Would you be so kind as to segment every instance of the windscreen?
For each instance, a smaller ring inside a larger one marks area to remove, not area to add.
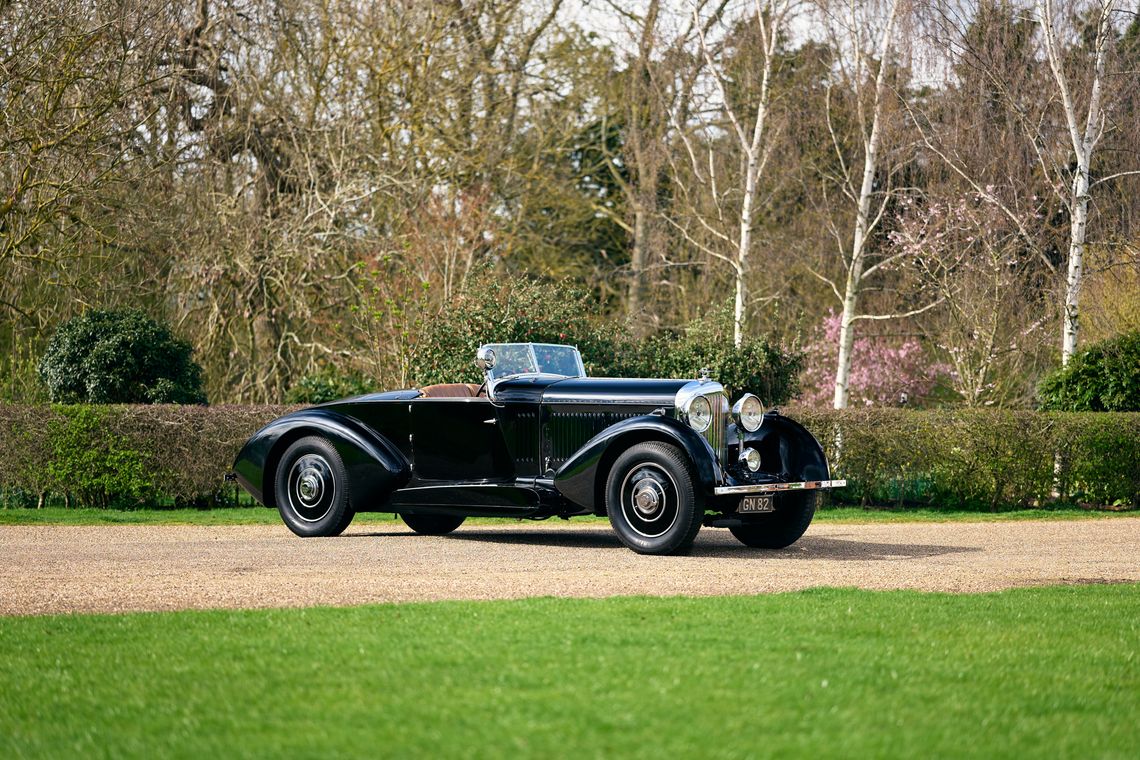
[[[570,346],[547,344],[492,344],[491,348],[495,351],[495,364],[491,375],[496,379],[512,375],[535,373],[551,374],[569,377],[584,377],[585,373],[580,356],[576,348]]]

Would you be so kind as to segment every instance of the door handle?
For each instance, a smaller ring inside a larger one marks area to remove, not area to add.
[[[484,424],[496,424],[496,419],[494,418],[490,418],[492,419],[483,420]]]

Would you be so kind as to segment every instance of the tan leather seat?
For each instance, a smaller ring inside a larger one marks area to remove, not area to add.
[[[463,383],[452,383],[450,384],[438,384],[426,386],[420,389],[422,398],[475,398],[480,388],[479,384]]]

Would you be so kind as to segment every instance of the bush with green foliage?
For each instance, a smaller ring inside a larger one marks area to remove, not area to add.
[[[1069,364],[1046,377],[1037,388],[1042,409],[1056,411],[1140,411],[1140,330],[1094,344],[1073,356]]]
[[[609,373],[617,376],[642,377],[696,378],[704,367],[709,369],[711,377],[724,385],[733,400],[746,391],[757,394],[766,405],[783,404],[798,393],[803,360],[801,354],[788,352],[764,339],[746,335],[738,348],[733,342],[733,314],[730,306],[725,306],[693,321],[680,330],[663,330],[641,341],[627,341],[620,345]]]
[[[762,339],[749,337],[738,347],[733,346],[732,310],[722,307],[678,330],[663,330],[641,340],[631,338],[621,324],[601,319],[589,295],[569,281],[553,282],[522,277],[508,278],[487,270],[470,277],[467,286],[425,328],[412,348],[411,373],[416,384],[481,381],[481,374],[472,364],[477,347],[483,343],[540,342],[577,345],[590,376],[696,378],[702,368],[708,368],[712,377],[726,386],[734,397],[748,389],[770,404],[784,403],[797,392],[802,358]]]
[[[286,393],[286,402],[290,404],[316,404],[364,394],[377,390],[372,382],[357,374],[343,374],[331,367],[327,367],[317,372],[304,375]]]
[[[796,408],[787,412],[815,433],[827,452],[833,477],[848,479],[848,487],[832,493],[838,503],[990,510],[1001,508],[1043,506],[1054,502],[1140,507],[1140,414],[1112,413],[1049,413],[987,409],[926,411],[880,408],[840,409]]]
[[[111,404],[118,403],[206,403],[202,388],[202,369],[191,357],[192,351],[190,344],[175,337],[168,327],[157,322],[138,310],[104,311],[92,310],[61,325],[50,341],[39,367],[39,373],[53,402],[70,404],[79,403]]]
[[[613,356],[617,329],[611,324],[595,324],[590,295],[568,280],[552,281],[520,276],[507,276],[489,269],[483,269],[473,274],[455,297],[426,324],[411,346],[410,371],[413,381],[419,385],[447,382],[480,382],[483,376],[473,363],[477,348],[484,343],[535,342],[577,345],[589,374],[602,373]]]
[[[0,503],[4,506],[35,506],[63,504],[91,507],[118,507],[168,505],[207,507],[234,505],[239,501],[236,487],[223,481],[244,441],[266,423],[299,407],[263,406],[137,405],[18,406],[0,404]]]
[[[131,447],[107,422],[108,414],[105,407],[89,405],[56,407],[54,416],[46,422],[50,456],[45,463],[50,481],[65,494],[76,497],[79,503],[96,508],[126,508],[143,505],[154,498],[155,486],[152,477],[154,467],[146,449]]]

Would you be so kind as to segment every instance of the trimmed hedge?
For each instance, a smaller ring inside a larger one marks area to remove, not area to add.
[[[127,507],[160,504],[205,507],[236,505],[239,495],[236,487],[223,481],[243,443],[262,425],[298,407],[221,405],[209,407],[196,405],[18,406],[0,405],[0,502],[5,506],[31,506],[53,503],[90,507]]]
[[[788,414],[807,426],[823,444],[836,477],[849,479],[848,488],[833,492],[836,502],[964,509],[989,509],[1044,506],[1051,502],[1122,507],[1140,506],[1140,413],[1052,413],[994,410],[946,410],[928,411],[872,408],[843,410],[790,409]]]
[[[833,492],[836,502],[962,509],[989,509],[1042,506],[1054,502],[1123,507],[1140,507],[1140,413],[1050,413],[985,410],[922,411],[874,408],[837,411],[800,408],[786,411],[809,428],[826,447],[834,476],[849,479],[849,488]],[[259,426],[297,407],[271,406],[0,406],[0,500],[6,507],[65,502],[73,506],[116,507],[162,504],[208,507],[236,505],[239,492],[222,481],[241,445]]]

